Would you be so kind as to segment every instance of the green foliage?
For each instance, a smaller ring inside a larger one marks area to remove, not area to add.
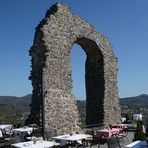
[[[143,126],[142,121],[137,121],[137,127],[136,131],[134,135],[134,141],[139,140],[144,140],[145,138],[145,133],[144,135],[142,124]]]
[[[146,133],[146,137],[148,137],[148,126],[147,124]]]
[[[126,122],[129,123],[133,122],[132,121],[132,114],[129,112],[123,112],[122,111],[121,116],[126,118]]]

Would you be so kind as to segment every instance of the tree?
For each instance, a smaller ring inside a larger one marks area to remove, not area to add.
[[[145,138],[145,133],[144,135],[142,124],[143,126],[142,121],[137,121],[137,127],[136,132],[135,132],[133,141],[140,140],[144,140]]]

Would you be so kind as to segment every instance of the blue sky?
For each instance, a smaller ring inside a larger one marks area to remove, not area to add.
[[[72,12],[90,23],[99,31],[104,35],[108,37],[113,47],[113,51],[118,59],[118,81],[119,95],[120,97],[135,96],[141,94],[148,94],[148,67],[147,69],[148,61],[148,1],[146,0],[83,0],[61,0],[60,2],[67,3],[70,7]],[[0,0],[0,53],[0,95],[5,95],[22,96],[32,92],[31,81],[27,80],[30,74],[30,68],[31,64],[28,52],[29,49],[32,45],[34,37],[35,28],[43,18],[47,9],[53,4],[59,1],[55,0]],[[73,84],[74,88],[73,91],[74,95],[81,99],[85,99],[84,72],[85,53],[78,45],[74,45],[71,54],[71,62],[73,73]]]

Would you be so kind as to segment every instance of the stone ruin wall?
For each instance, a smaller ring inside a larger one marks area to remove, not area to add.
[[[44,114],[44,123],[45,129],[56,129],[58,133],[62,133],[80,129],[80,121],[79,114],[76,102],[76,98],[72,94],[72,80],[71,75],[72,71],[70,65],[70,51],[74,43],[79,44],[87,55],[86,64],[86,70],[85,74],[86,78],[86,90],[87,118],[86,122],[89,124],[103,123],[104,126],[107,126],[112,123],[117,122],[120,118],[120,111],[118,98],[117,79],[117,67],[116,58],[113,53],[111,45],[106,37],[105,37],[100,33],[95,30],[94,27],[79,17],[71,13],[68,7],[64,4],[59,3],[54,5],[48,10],[44,19],[40,23],[36,29],[36,31],[33,45],[30,50],[30,54],[32,57],[32,69],[30,79],[32,82],[33,87],[33,91],[31,109],[32,118],[33,122],[39,123],[40,112],[43,108]],[[75,60],[81,60],[80,58]],[[44,102],[42,106],[42,101]]]

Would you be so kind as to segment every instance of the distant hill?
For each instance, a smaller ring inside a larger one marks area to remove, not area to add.
[[[29,105],[31,102],[31,96],[33,95],[29,94],[28,95],[20,97],[12,96],[0,96],[0,105],[14,105],[20,107],[17,105],[21,105],[21,106],[25,105]],[[133,97],[120,98],[120,100],[119,98],[120,104],[124,104],[126,105],[135,103],[133,104],[148,104],[148,95],[144,94],[141,95]],[[78,108],[82,108],[81,107],[84,109],[86,107],[85,100],[77,100],[78,104]]]
[[[133,97],[129,97],[123,98],[120,99],[120,104],[123,105],[128,105],[132,104],[137,105],[147,105],[148,103],[148,95],[144,94],[141,95]]]
[[[32,94],[28,94],[28,95],[22,97],[8,96],[0,96],[0,122],[4,122],[14,124],[21,123],[25,122],[24,121],[27,117],[30,112],[31,95]]]
[[[0,123],[3,122],[14,124],[22,123],[23,124],[25,120],[30,113],[30,107],[31,99],[32,95],[30,94],[27,95],[22,97],[8,96],[0,96]],[[148,107],[148,95],[144,94],[138,96],[132,97],[123,98],[119,99],[121,105],[136,107],[136,105],[139,109],[140,105],[142,107],[147,105]],[[78,107],[82,122],[82,123],[84,122],[85,124],[86,110],[86,100],[77,100]]]
[[[13,113],[13,110],[17,110],[22,112],[24,111],[28,111],[30,110],[30,106],[29,105],[31,102],[31,94],[29,94],[27,95],[22,97],[8,96],[0,96],[0,111],[4,108],[5,110],[9,110],[9,112],[12,111]]]
[[[12,96],[0,96],[0,105],[4,105],[13,106],[19,107],[19,108],[23,106],[26,106],[27,105],[28,107],[31,102],[31,96],[33,95],[29,94],[28,95],[20,97]],[[144,94],[141,95],[133,97],[120,98],[119,100],[121,105],[124,104],[124,105],[135,104],[148,104],[148,95]],[[78,104],[78,108],[82,108],[84,109],[86,107],[85,100],[77,100]]]
[[[30,103],[31,101],[31,94],[28,94],[28,95],[20,97],[12,96],[0,96],[0,104],[11,104],[24,103]]]

